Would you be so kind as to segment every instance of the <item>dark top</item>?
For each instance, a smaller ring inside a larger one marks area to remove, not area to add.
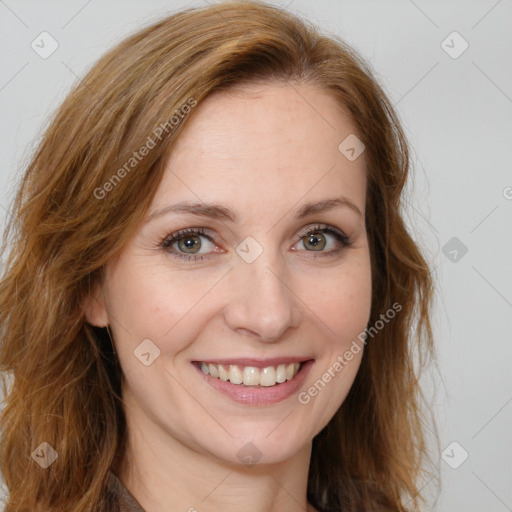
[[[114,512],[146,512],[124,485],[120,478],[110,469],[108,485],[108,496],[111,504],[110,509]]]

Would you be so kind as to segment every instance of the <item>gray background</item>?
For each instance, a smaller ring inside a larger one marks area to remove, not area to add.
[[[512,141],[512,104],[511,31],[512,4],[511,0],[451,1],[402,0],[384,1],[287,0],[273,3],[307,18],[350,43],[369,61],[398,111],[412,145],[415,170],[408,199],[408,216],[414,236],[424,248],[434,270],[437,285],[434,324],[439,364],[424,375],[423,383],[439,425],[441,449],[432,444],[433,456],[438,460],[441,486],[437,503],[428,510],[472,512],[512,510],[512,382],[509,369],[512,359],[512,228],[512,174],[510,170],[510,149]],[[0,222],[5,222],[16,183],[50,116],[74,82],[81,78],[97,58],[122,37],[159,18],[183,8],[211,3],[155,0],[136,1],[88,0],[56,1],[0,0],[0,101],[1,159]],[[59,43],[56,51],[44,60],[30,46],[45,30]],[[427,494],[435,495],[436,480],[425,480]],[[467,41],[469,48],[458,56]]]

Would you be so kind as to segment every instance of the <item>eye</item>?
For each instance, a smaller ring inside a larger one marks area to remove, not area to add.
[[[203,228],[187,228],[171,234],[166,237],[160,244],[163,249],[174,257],[195,261],[204,259],[204,255],[207,255],[212,252],[217,252],[218,247],[214,242],[213,238],[205,233]],[[298,237],[299,241],[307,252],[316,252],[320,255],[327,256],[336,254],[342,249],[350,246],[352,242],[349,237],[339,230],[330,226],[322,225],[313,226],[301,231]],[[293,251],[297,251],[294,245]]]
[[[204,259],[202,255],[212,251],[216,247],[211,237],[205,234],[203,228],[187,228],[167,236],[161,243],[162,248],[174,256],[184,258],[190,260],[197,260]]]
[[[319,252],[329,254],[336,253],[341,249],[350,246],[352,242],[351,242],[350,238],[341,231],[333,227],[322,225],[318,225],[316,226],[307,228],[306,231],[302,231],[299,235],[299,241],[306,250],[308,252]]]

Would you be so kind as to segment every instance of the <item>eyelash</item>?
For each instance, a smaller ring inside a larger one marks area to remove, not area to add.
[[[204,259],[204,255],[194,255],[181,253],[170,249],[174,243],[189,235],[203,236],[213,243],[215,243],[214,239],[205,233],[203,228],[187,228],[171,234],[164,238],[160,244],[163,249],[174,257],[181,258],[190,261],[196,261]],[[318,225],[310,227],[298,234],[298,241],[314,233],[324,233],[332,235],[336,240],[339,245],[337,249],[326,252],[321,252],[312,257],[318,257],[331,256],[338,253],[341,249],[349,247],[352,245],[351,239],[341,231],[326,225]],[[308,252],[316,252],[314,251],[305,251]]]

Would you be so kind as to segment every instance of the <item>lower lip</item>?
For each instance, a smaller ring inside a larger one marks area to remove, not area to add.
[[[303,363],[299,371],[294,378],[283,383],[268,387],[260,386],[247,386],[242,384],[238,385],[212,377],[208,374],[204,374],[197,364],[193,364],[207,384],[236,402],[248,405],[271,405],[282,401],[288,398],[296,392],[301,386],[314,362],[313,359]]]

